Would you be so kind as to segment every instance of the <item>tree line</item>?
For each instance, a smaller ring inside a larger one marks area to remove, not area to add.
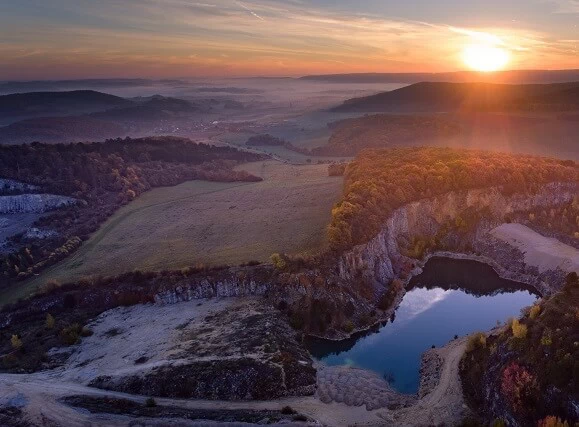
[[[65,257],[80,245],[79,240],[84,240],[121,206],[129,202],[142,193],[154,187],[176,185],[184,181],[198,179],[227,182],[238,181],[258,181],[262,179],[245,172],[232,169],[237,164],[265,159],[262,155],[240,151],[230,147],[219,147],[194,143],[188,139],[171,137],[151,137],[135,139],[128,138],[108,140],[103,143],[44,144],[38,143],[0,147],[0,177],[12,179],[38,186],[44,192],[69,196],[79,199],[79,204],[52,212],[38,220],[35,226],[57,230],[58,236],[49,239],[30,241],[21,234],[13,237],[10,242],[14,250],[0,259],[0,284],[16,279],[23,279]]]
[[[344,175],[344,189],[342,199],[333,207],[331,223],[328,228],[328,235],[331,248],[338,251],[366,242],[378,234],[384,222],[394,210],[409,202],[450,192],[477,188],[498,187],[507,195],[515,192],[534,193],[543,183],[579,181],[579,165],[575,162],[534,156],[475,150],[428,147],[412,147],[410,148],[370,149],[362,151],[358,157],[346,167]]]

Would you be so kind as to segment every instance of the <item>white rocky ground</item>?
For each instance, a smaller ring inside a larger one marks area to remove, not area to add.
[[[130,373],[144,368],[168,363],[171,357],[183,349],[183,333],[212,314],[234,310],[241,304],[251,304],[251,299],[228,298],[163,305],[153,304],[114,309],[102,314],[89,326],[95,334],[83,340],[62,368],[30,374],[0,374],[0,406],[20,406],[34,424],[42,425],[49,422],[70,426],[129,425],[131,418],[117,415],[92,414],[85,410],[72,408],[59,401],[61,397],[76,395],[122,397],[142,403],[146,397],[101,390],[86,386],[96,376],[109,374]],[[188,408],[223,409],[280,409],[287,405],[325,425],[410,425],[453,424],[461,419],[467,411],[463,401],[458,374],[458,364],[464,348],[464,339],[451,342],[446,348],[435,350],[443,361],[439,383],[422,399],[399,395],[390,388],[386,381],[374,374],[363,370],[341,367],[319,367],[318,390],[314,396],[285,398],[268,401],[235,402],[169,399],[156,399],[158,404]],[[149,419],[146,425],[194,425],[190,423],[166,419]],[[134,361],[142,357],[148,358],[145,363],[136,365]]]
[[[561,269],[565,272],[575,272],[579,271],[579,250],[563,243],[557,239],[546,237],[521,224],[513,223],[508,224],[503,224],[490,231],[491,235],[519,249],[524,255],[524,261],[529,266],[534,266],[538,268],[539,272]]]
[[[40,213],[70,205],[77,203],[77,200],[73,198],[64,196],[48,194],[20,194],[22,195],[0,196],[0,214],[31,213]]]

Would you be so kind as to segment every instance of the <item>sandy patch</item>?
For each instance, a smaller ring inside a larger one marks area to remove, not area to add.
[[[130,307],[120,307],[105,312],[87,326],[94,332],[93,336],[84,339],[69,359],[62,378],[84,384],[99,375],[122,375],[145,370],[164,364],[174,355],[181,340],[182,331],[191,324],[199,322],[207,316],[228,308],[240,300],[224,299],[180,303],[173,305],[141,305]]]
[[[496,228],[490,231],[491,235],[519,249],[524,255],[525,264],[537,267],[540,273],[550,270],[560,269],[566,272],[570,272],[579,271],[579,250],[563,243],[556,239],[543,236],[521,224],[512,223],[510,224],[503,224]]]

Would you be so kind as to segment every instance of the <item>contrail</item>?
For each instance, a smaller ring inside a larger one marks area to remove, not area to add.
[[[257,18],[263,21],[265,19],[254,12],[249,8],[242,3],[238,1],[235,1],[236,4],[246,10],[252,15]]]

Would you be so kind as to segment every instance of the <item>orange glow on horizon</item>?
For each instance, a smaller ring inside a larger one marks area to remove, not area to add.
[[[471,70],[482,72],[491,72],[504,70],[510,59],[510,54],[506,49],[496,46],[481,44],[473,44],[466,47],[463,52],[463,61]]]

